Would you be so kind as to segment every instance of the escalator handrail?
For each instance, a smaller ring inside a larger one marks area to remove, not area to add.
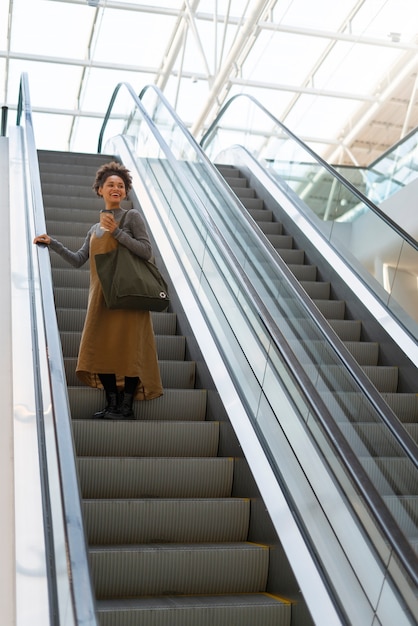
[[[64,370],[60,337],[56,317],[48,248],[37,247],[40,276],[40,286],[42,295],[44,326],[49,367],[52,408],[54,419],[58,463],[60,472],[59,476],[66,542],[68,574],[76,623],[80,626],[97,626],[95,603],[91,580],[84,528],[73,440],[65,374]],[[43,202],[38,159],[34,136],[28,78],[24,72],[21,76],[17,112],[16,125],[20,127],[22,114],[24,114],[31,188],[34,207],[34,221],[36,233],[46,232],[44,207]]]
[[[274,124],[280,127],[282,131],[300,146],[304,150],[335,179],[336,179],[354,195],[356,196],[359,201],[365,205],[391,228],[405,241],[413,248],[418,251],[418,241],[403,229],[349,181],[340,174],[334,167],[330,165],[282,123],[255,98],[248,94],[237,94],[229,99],[218,113],[215,119],[204,134],[199,143],[203,150],[206,143],[214,132],[220,121],[234,101],[240,98],[244,98],[248,99],[266,115],[271,119]]]
[[[391,545],[414,583],[418,584],[418,561],[417,556],[384,503],[381,496],[337,426],[328,408],[323,402],[311,380],[301,368],[281,331],[249,279],[237,258],[205,206],[191,186],[187,184],[184,174],[179,168],[177,160],[154,124],[132,87],[127,83],[120,83],[115,90],[105,117],[109,119],[113,104],[120,88],[124,86],[132,96],[134,102],[151,129],[164,155],[180,181],[185,193],[190,195],[200,208],[200,214],[207,228],[215,234],[219,245],[223,250],[230,263],[230,271],[236,275],[240,281],[245,283],[247,292],[258,312],[259,317],[269,333],[272,342],[284,359],[298,384],[307,394],[309,404],[318,421],[321,425],[334,449],[338,452],[348,473],[357,486],[362,496],[369,506],[370,511],[384,535]],[[306,305],[312,306],[308,297],[300,287],[298,294]],[[361,370],[360,375],[365,376]]]
[[[99,134],[97,149],[97,153],[101,153],[103,145],[103,139],[106,127],[108,123],[113,106],[119,92],[122,87],[126,87],[133,97],[135,102],[136,93],[133,90],[130,84],[125,82],[119,82],[113,92],[106,111]]]

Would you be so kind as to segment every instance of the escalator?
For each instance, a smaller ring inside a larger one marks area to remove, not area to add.
[[[260,240],[258,229],[242,214],[236,196],[205,171],[192,155],[193,145],[185,142],[179,159],[175,145],[171,151],[131,89],[121,90],[135,106],[127,121],[111,114],[105,118],[111,133],[104,145],[104,156],[66,155],[64,171],[60,170],[58,153],[39,152],[47,230],[75,250],[98,213],[90,188],[93,173],[87,176],[89,159],[93,159],[92,171],[111,154],[121,159],[134,175],[134,187],[151,234],[159,263],[169,279],[173,309],[168,313],[153,315],[165,392],[163,398],[135,407],[136,421],[116,424],[93,422],[90,415],[103,405],[99,391],[78,387],[73,370],[86,301],[88,272],[67,270],[52,252],[54,298],[62,347],[92,579],[100,624],[198,624],[215,623],[290,624],[294,626],[317,624],[414,624],[418,615],[413,531],[406,536],[399,526],[415,500],[402,476],[416,485],[415,446],[360,371],[347,357],[303,289]],[[361,415],[367,415],[373,430],[379,429],[400,470],[394,477],[385,465],[385,452],[367,446],[376,435],[357,427]],[[69,564],[75,605],[83,595],[69,544]],[[39,264],[44,271],[47,252],[39,250]],[[390,512],[388,500],[401,505],[401,511]],[[51,379],[59,368],[52,360]],[[43,307],[50,309],[43,290]],[[56,420],[63,413],[54,405]],[[417,527],[411,514],[411,530]]]
[[[416,240],[365,199],[352,184],[338,177],[337,173],[281,125],[282,143],[278,151],[292,150],[292,160],[277,167],[273,158],[269,164],[255,149],[251,154],[240,144],[220,152],[218,169],[257,225],[262,239],[268,241],[307,293],[395,415],[413,441],[418,443],[418,328],[416,274],[418,247]],[[413,132],[391,151],[382,156],[382,163],[396,163],[404,170],[403,185],[414,179],[414,150],[417,132]],[[351,438],[362,431],[361,441],[376,455],[390,453],[383,431],[376,425],[359,423]],[[218,137],[227,121],[229,105],[233,111],[239,99],[229,101],[201,142],[214,155],[212,141],[217,146]],[[406,506],[407,512],[403,527],[417,551],[416,504],[412,496]],[[273,118],[255,101],[250,99],[252,109],[260,108],[260,117]],[[341,258],[355,272],[346,274],[337,267]],[[254,129],[250,128],[243,142],[250,144]],[[388,173],[387,187],[393,193],[395,186]],[[328,186],[324,193],[319,191],[319,186],[327,178]],[[392,280],[385,280],[385,271],[389,268]],[[373,302],[374,298],[383,304],[383,310]],[[415,488],[412,482],[408,488],[415,496]],[[389,498],[391,508],[400,506]]]
[[[75,366],[88,296],[89,273],[88,266],[76,272],[56,254],[51,253],[55,303],[64,359],[91,570],[100,624],[155,624],[155,613],[159,615],[158,624],[182,625],[237,624],[289,625],[295,623],[312,624],[301,597],[297,608],[298,589],[267,516],[258,504],[259,496],[228,426],[225,412],[217,399],[215,390],[202,388],[199,384],[205,366],[191,359],[193,349],[183,333],[175,310],[152,314],[164,391],[162,399],[135,404],[135,421],[91,420],[92,413],[102,408],[104,393],[80,385],[75,375]],[[91,183],[99,166],[112,157],[40,152],[39,160],[47,229],[49,234],[74,251],[81,247],[90,225],[95,221],[102,202],[92,197]],[[282,570],[281,576],[273,576],[274,569]],[[280,580],[285,571],[287,580],[284,586]]]
[[[308,376],[314,380],[320,370],[317,389],[344,438],[395,518],[412,552],[417,553],[417,483],[415,475],[417,465],[418,373],[416,286],[412,285],[413,298],[403,284],[407,272],[416,270],[418,243],[375,207],[360,193],[312,154],[313,166],[299,178],[301,161],[299,153],[306,149],[288,133],[283,139],[284,153],[288,152],[288,168],[282,180],[270,176],[257,176],[256,172],[262,168],[238,146],[220,151],[217,168],[226,178],[241,206],[247,207],[250,217],[243,217],[258,236],[275,254],[266,255],[273,264],[277,262],[296,289],[295,280],[314,305],[312,314],[326,319],[331,332],[324,331],[334,348],[354,374],[363,380],[363,390],[369,388],[383,418],[378,420],[358,402],[359,394],[339,378],[342,368],[322,352],[323,344],[303,328],[289,334],[289,343]],[[151,86],[140,92],[141,101],[173,151],[189,183],[200,197],[207,198],[205,205],[220,231],[229,234],[229,240],[247,249],[239,257],[251,280],[269,276],[268,261],[257,251],[250,239],[241,233],[238,216],[223,217],[229,195],[211,172],[211,166],[182,128],[181,140],[175,114],[158,90]],[[333,190],[324,213],[330,220],[323,222],[312,210],[312,200],[320,206],[321,198],[316,197],[316,183],[322,176],[321,169],[334,175]],[[338,224],[339,210],[348,204],[352,214],[365,217],[365,228],[374,236],[359,243],[357,229]],[[390,288],[386,288],[377,272],[373,272],[369,260],[380,243],[383,259],[392,272]],[[276,306],[281,323],[286,322],[280,309],[280,278],[273,279],[264,292],[269,312]],[[212,142],[208,156],[217,154],[221,112],[201,143],[207,152],[207,143]],[[257,141],[257,133],[250,130],[245,139]],[[232,118],[226,128],[234,135],[235,124]],[[388,433],[395,434],[401,444],[399,449]],[[287,206],[285,212],[277,197]],[[262,264],[262,269],[255,268],[258,261]],[[129,121],[124,132],[129,132]]]

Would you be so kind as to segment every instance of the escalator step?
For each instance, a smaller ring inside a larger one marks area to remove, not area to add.
[[[279,597],[264,593],[256,594],[244,594],[207,596],[203,595],[189,597],[185,596],[178,597],[168,596],[135,600],[126,600],[114,601],[110,600],[98,601],[97,608],[101,626],[138,626],[196,626],[198,613],[198,626],[230,626],[234,625],[245,626],[289,626],[292,607],[291,603]]]
[[[407,458],[388,457],[384,458],[361,458],[361,461],[377,490],[383,495],[406,494],[413,496],[418,496],[418,485],[416,481],[414,472],[411,472],[411,463]]]
[[[76,451],[79,456],[134,457],[146,456],[151,457],[164,457],[168,456],[183,457],[212,457],[217,455],[219,440],[219,423],[206,421],[150,421],[72,420],[73,432]]]
[[[374,422],[376,418],[375,413],[369,403],[365,400],[364,395],[359,392],[353,391],[329,392],[321,392],[321,396],[337,422],[343,422],[348,420],[347,415],[350,415],[350,423],[355,423]],[[403,423],[413,425],[417,422],[418,398],[416,394],[400,393],[387,393],[383,392],[382,396],[391,407],[394,403],[393,409],[397,409],[397,414]]]
[[[300,283],[307,293],[312,299],[325,300],[330,299],[330,283],[321,281],[311,281],[301,280]]]
[[[129,457],[125,458],[111,457],[78,457],[78,465],[82,498],[190,498],[194,497],[208,498],[231,497],[234,463],[233,459],[217,457],[211,458],[169,458],[165,457],[143,458]]]
[[[147,420],[173,421],[177,420],[186,421],[204,420],[206,416],[207,392],[201,389],[191,389],[187,390],[175,389],[165,389],[162,397],[148,401],[134,402],[133,408],[136,419]],[[105,403],[105,396],[103,391],[87,387],[69,387],[68,392],[72,419],[90,419],[93,414],[102,409]]]
[[[296,265],[292,264],[288,264],[289,268],[297,279],[301,281],[315,281],[317,277],[317,267],[313,265],[304,264]]]
[[[152,595],[174,595],[232,593],[256,593],[264,590],[267,581],[269,550],[267,546],[245,542],[239,543],[205,544],[146,544],[135,546],[112,546],[94,547],[89,550],[92,576],[98,599],[123,598]]]
[[[418,423],[418,394],[414,393],[383,393],[382,396],[402,422],[407,423]]]
[[[305,368],[311,380],[315,381],[316,386],[319,392],[326,391],[330,388],[348,392],[354,389],[352,379],[347,373],[346,369],[343,365],[331,364],[311,364],[307,363]],[[378,390],[382,392],[395,392],[398,384],[398,368],[389,366],[369,366],[367,365],[362,367],[366,374]]]
[[[239,498],[201,499],[192,498],[184,499],[159,499],[147,499],[83,500],[83,512],[89,545],[116,545],[162,543],[188,543],[241,542],[247,540],[250,510],[250,500]]]
[[[279,222],[272,221],[270,222],[268,221],[258,222],[258,226],[262,232],[266,235],[279,235],[283,234],[283,227],[281,223]]]
[[[341,300],[331,300],[315,299],[314,302],[320,311],[326,319],[339,319],[343,320],[345,315],[345,301]]]
[[[267,234],[267,237],[270,242],[279,252],[284,249],[292,249],[293,245],[293,237],[288,235],[280,234]]]

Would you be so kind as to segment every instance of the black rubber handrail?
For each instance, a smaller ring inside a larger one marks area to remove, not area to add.
[[[418,242],[387,215],[349,181],[342,176],[337,170],[318,155],[306,144],[283,124],[254,97],[247,94],[237,94],[227,101],[199,142],[203,150],[205,145],[210,139],[215,132],[220,121],[234,101],[244,98],[249,100],[266,115],[290,138],[294,141],[304,150],[322,167],[334,178],[336,179],[354,195],[356,196],[359,201],[364,204],[383,221],[389,226],[405,241],[414,249],[418,251]]]
[[[104,133],[115,101],[120,89],[125,86],[131,92],[131,87],[128,83],[122,82],[116,85],[116,87],[113,92],[106,111],[101,128],[99,134],[97,150],[98,153],[101,153],[102,149],[103,139]],[[132,90],[131,94],[135,99],[136,95],[135,92]]]

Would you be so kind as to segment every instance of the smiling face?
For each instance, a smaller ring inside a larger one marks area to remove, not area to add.
[[[121,202],[126,196],[126,191],[125,184],[122,178],[117,175],[111,175],[106,178],[103,184],[98,191],[99,195],[103,197],[105,204],[106,209],[110,210],[111,209],[119,208]]]

